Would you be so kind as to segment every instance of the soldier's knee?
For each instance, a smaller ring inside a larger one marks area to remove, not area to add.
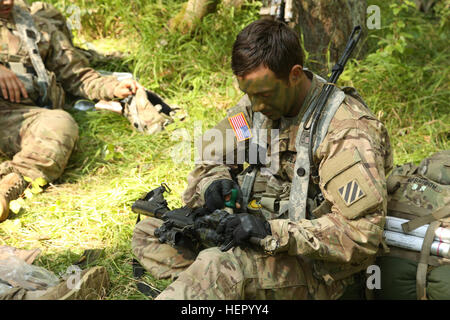
[[[78,135],[79,131],[78,126],[76,122],[70,114],[66,111],[57,109],[58,110],[48,110],[44,116],[40,118],[47,122],[48,122],[49,129],[53,130],[55,132],[60,133],[74,141],[78,140]]]
[[[137,252],[148,245],[150,239],[156,239],[154,233],[155,229],[162,225],[163,222],[159,219],[148,217],[145,219],[140,221],[135,227],[133,231],[132,240],[132,245],[131,243],[133,254]]]
[[[151,217],[147,217],[139,222],[140,223],[137,223],[133,231],[133,237],[140,238],[146,238],[150,236],[154,237],[154,233],[155,229],[159,228],[163,223],[163,221],[159,219]]]
[[[33,122],[26,135],[32,137],[48,142],[45,143],[62,145],[71,150],[74,146],[78,138],[78,126],[77,124],[70,114],[62,110],[45,110],[39,114],[39,115]]]
[[[213,247],[201,251],[198,256],[197,260],[206,265],[212,266],[219,271],[223,265],[233,264],[231,265],[238,265],[237,259],[231,251],[223,252],[217,247]]]
[[[213,247],[202,250],[199,254],[199,258],[200,258],[203,260],[219,260],[223,257],[227,255],[227,253],[226,252],[222,252],[218,247]]]

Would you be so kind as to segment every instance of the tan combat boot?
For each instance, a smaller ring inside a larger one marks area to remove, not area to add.
[[[75,288],[74,285],[70,280],[63,281],[57,286],[47,289],[44,294],[39,293],[37,297],[33,297],[33,293],[28,297],[29,299],[48,300],[99,300],[105,298],[110,286],[110,282],[107,270],[102,266],[96,266],[82,271],[79,281]]]
[[[13,166],[12,166],[10,161],[5,161],[1,163],[0,164],[0,180],[5,176],[10,173],[15,172],[17,172],[16,171]]]
[[[9,214],[9,205],[10,201],[17,199],[24,191],[27,186],[27,182],[25,181],[20,173],[12,172],[3,176],[0,181],[0,222],[2,222],[8,218]]]

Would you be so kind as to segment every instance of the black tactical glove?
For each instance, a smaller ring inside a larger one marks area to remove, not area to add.
[[[262,239],[271,234],[270,225],[267,221],[261,219],[253,215],[247,214],[235,214],[228,218],[221,221],[217,228],[217,233],[225,235],[224,236],[225,241],[221,248],[222,251],[226,251],[235,246],[245,246],[250,244],[250,239],[255,238]]]
[[[242,205],[242,193],[237,183],[230,179],[220,179],[211,183],[206,190],[204,195],[206,207],[212,212],[217,209],[223,209],[225,206],[225,196],[232,194],[232,189],[236,189],[238,191],[237,196],[236,202]]]
[[[223,243],[223,236],[216,233],[216,228],[219,222],[225,217],[230,215],[228,212],[219,210],[210,213],[208,209],[204,207],[193,209],[187,206],[167,212],[161,218],[165,221],[160,227],[155,230],[154,235],[158,238],[161,243],[166,243],[176,247],[184,247],[188,248],[192,251],[198,252],[200,249],[219,245]]]

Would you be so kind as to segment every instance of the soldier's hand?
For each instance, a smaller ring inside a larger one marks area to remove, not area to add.
[[[127,97],[132,94],[136,93],[137,89],[141,88],[143,89],[144,87],[136,81],[132,79],[126,79],[122,81],[121,81],[118,86],[114,89],[114,96],[118,98],[123,99]]]
[[[232,189],[238,189],[238,196],[236,200],[236,208],[240,208],[240,203],[242,203],[242,197],[241,192],[239,187],[233,180],[229,179],[220,179],[211,183],[206,190],[204,195],[205,201],[206,206],[211,212],[217,209],[223,209],[225,206],[225,202],[230,200]]]
[[[271,234],[270,224],[268,222],[250,214],[233,214],[221,221],[218,226],[216,232],[223,235],[225,240],[221,250],[226,251],[235,246],[246,246],[252,243],[251,239],[264,239],[266,236]]]
[[[24,85],[20,79],[16,75],[16,74],[3,65],[0,65],[0,86],[3,97],[6,100],[10,100],[11,102],[15,102],[20,103],[22,96],[27,99],[28,95]]]

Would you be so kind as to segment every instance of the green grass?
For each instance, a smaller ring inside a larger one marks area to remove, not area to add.
[[[149,136],[134,132],[126,119],[108,112],[86,112],[70,111],[80,126],[80,139],[63,176],[43,192],[26,200],[21,212],[0,225],[0,243],[23,248],[40,248],[43,252],[37,263],[57,273],[62,272],[80,257],[83,251],[90,248],[104,248],[104,256],[97,262],[108,269],[112,286],[107,299],[147,299],[136,290],[132,275],[131,236],[137,217],[130,209],[131,205],[140,195],[166,181],[173,190],[168,197],[170,207],[181,206],[180,194],[186,187],[186,176],[193,167],[193,162],[174,163],[170,154],[181,140],[173,138],[183,130],[192,136],[194,121],[202,120],[204,129],[212,127],[240,97],[230,67],[231,46],[238,32],[246,25],[258,17],[258,2],[249,3],[237,12],[220,6],[216,14],[207,16],[192,35],[167,32],[167,22],[181,8],[182,0],[147,1],[103,0],[94,2],[79,0],[73,1],[51,0],[61,11],[74,2],[81,7],[83,28],[76,38],[78,45],[89,40],[103,49],[119,48],[130,53],[119,63],[97,66],[103,69],[132,72],[147,87],[162,95],[169,103],[178,105],[188,112],[189,118],[183,122],[177,121],[160,134]],[[448,29],[448,8],[436,17],[405,8],[395,16],[388,4],[381,0],[367,2],[381,6],[382,29],[369,31],[369,55],[363,60],[350,63],[339,84],[355,86],[371,108],[386,124],[391,136],[396,164],[412,161],[416,162],[436,151],[449,148],[449,74]],[[148,282],[162,290],[170,281],[156,281],[148,275]]]

